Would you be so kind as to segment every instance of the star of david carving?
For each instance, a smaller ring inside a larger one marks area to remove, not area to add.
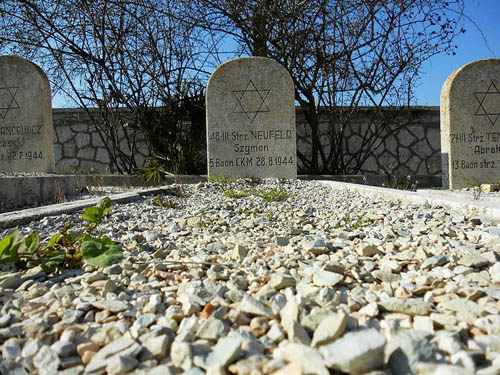
[[[20,87],[8,86],[4,79],[0,79],[0,117],[4,120],[9,110],[15,109],[21,109],[15,97]]]
[[[259,113],[263,113],[270,112],[269,108],[265,102],[271,90],[269,89],[257,89],[253,81],[250,79],[244,90],[238,90],[232,91],[232,93],[237,102],[233,113],[243,113],[252,124]]]
[[[500,91],[492,80],[486,92],[475,92],[474,94],[479,104],[479,105],[474,115],[481,116],[487,116],[491,124],[494,125],[500,116]]]

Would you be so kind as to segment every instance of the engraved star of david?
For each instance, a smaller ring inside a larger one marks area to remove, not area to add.
[[[492,81],[486,92],[475,92],[474,94],[476,98],[479,103],[479,105],[474,115],[481,116],[487,116],[491,124],[494,125],[500,116],[500,92],[497,87],[493,81]]]
[[[4,120],[9,110],[14,109],[20,109],[19,105],[15,98],[19,87],[15,87],[7,85],[7,83],[2,79],[0,79],[0,117]]]
[[[255,85],[251,79],[244,90],[238,90],[232,91],[232,93],[237,102],[233,113],[244,113],[250,122],[252,123],[260,112],[261,113],[270,112],[269,108],[265,102],[271,90],[269,89],[263,89],[259,90]]]

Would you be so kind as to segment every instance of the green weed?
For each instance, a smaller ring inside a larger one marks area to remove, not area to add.
[[[253,196],[251,195],[262,197],[265,202],[276,202],[285,200],[289,197],[289,193],[285,190],[280,189],[276,188],[272,188],[268,190],[252,189],[248,189],[240,190],[228,189],[224,190],[224,194],[226,197],[238,199],[246,197]]]
[[[219,176],[210,176],[208,179],[209,182],[225,184],[228,184],[236,182],[237,178],[231,177],[226,177],[222,174]]]
[[[289,196],[289,192],[285,190],[280,189],[276,188],[271,188],[273,189],[259,191],[259,195],[263,198],[265,202],[277,202],[286,200]]]
[[[412,176],[408,175],[405,182],[400,182],[398,176],[393,174],[392,181],[382,183],[382,187],[396,189],[403,190],[416,191],[419,182],[418,180],[412,181]]]
[[[250,190],[245,190],[239,191],[231,189],[226,189],[225,191],[224,189],[224,194],[226,197],[238,199],[250,196],[252,195],[252,191]]]
[[[167,188],[163,191],[165,195],[168,195],[177,197],[182,198],[186,198],[187,196],[186,189],[185,191],[184,185],[177,185],[175,186],[171,186]]]
[[[250,210],[241,208],[238,209],[238,214],[247,215],[245,216],[250,216],[251,213]]]
[[[46,245],[42,246],[40,242],[40,237],[37,232],[33,232],[20,241],[18,228],[16,228],[0,241],[0,264],[16,263],[22,265],[29,263],[31,265],[40,265],[45,272],[50,273],[62,268],[80,268],[84,262],[99,267],[106,267],[119,261],[122,256],[121,244],[99,235],[95,237],[90,235],[95,231],[106,215],[112,208],[112,200],[108,197],[104,197],[96,206],[85,208],[81,216],[86,221],[84,233],[69,232],[72,221],[68,221],[62,230],[50,238]]]
[[[158,196],[151,200],[151,204],[156,206],[168,208],[176,208],[177,206],[176,202],[172,200],[167,200],[162,197],[164,196]]]

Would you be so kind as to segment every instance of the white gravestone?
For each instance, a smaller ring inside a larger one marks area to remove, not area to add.
[[[297,178],[294,84],[292,79],[284,67],[271,59],[259,57],[248,57],[229,61],[219,66],[209,79],[206,91],[208,171],[208,176],[245,177],[274,177]]]
[[[54,133],[52,121],[51,94],[48,80],[44,72],[35,64],[17,56],[0,56],[0,172],[6,173],[27,172],[54,172],[55,167],[54,154]]]
[[[480,183],[500,182],[500,59],[486,59],[472,62],[463,66],[452,73],[447,79],[443,86],[441,93],[441,142],[443,185],[450,189],[457,189],[474,186]]]

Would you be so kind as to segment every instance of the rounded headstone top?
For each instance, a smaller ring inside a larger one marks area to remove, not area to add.
[[[41,77],[43,77],[49,85],[47,76],[43,70],[37,64],[33,62],[23,58],[17,55],[0,55],[0,65],[15,66],[22,67],[23,65],[27,68],[32,70],[33,69],[39,73]],[[49,87],[50,90],[50,84]]]
[[[232,59],[225,62],[218,66],[212,74],[208,80],[207,87],[210,86],[210,82],[213,78],[219,74],[223,74],[227,70],[237,69],[237,66],[240,65],[244,66],[244,69],[249,69],[250,66],[254,66],[260,69],[271,69],[279,72],[283,75],[283,79],[289,79],[289,84],[294,85],[292,78],[289,73],[283,65],[276,61],[270,58],[257,56],[252,56],[250,57],[244,57]]]
[[[451,90],[455,89],[457,82],[461,83],[463,80],[467,80],[471,79],[476,81],[482,78],[481,76],[483,72],[488,72],[492,68],[496,68],[500,67],[500,59],[496,58],[491,58],[487,59],[482,59],[473,61],[462,66],[453,71],[447,78],[444,83],[441,90],[441,100],[447,99],[449,94]],[[472,77],[468,76],[471,74],[475,75]]]
[[[54,134],[52,120],[51,93],[50,86],[47,76],[37,64],[15,55],[0,56],[0,172],[12,173],[23,172],[39,172],[46,173],[55,171],[54,148]]]

